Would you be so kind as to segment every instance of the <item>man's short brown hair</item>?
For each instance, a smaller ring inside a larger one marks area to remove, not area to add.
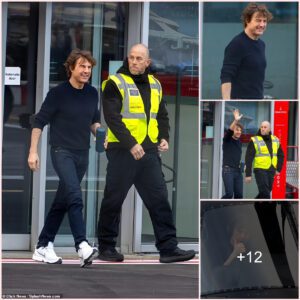
[[[242,124],[238,122],[234,125],[238,127],[243,131],[244,128]]]
[[[86,59],[92,66],[93,68],[96,64],[96,60],[93,57],[90,51],[83,50],[77,49],[73,49],[75,50],[72,50],[65,62],[64,64],[68,78],[72,77],[71,76],[71,70],[73,70],[75,66],[78,59],[81,58]]]
[[[241,20],[243,21],[244,27],[245,29],[247,25],[251,20],[253,15],[257,12],[264,17],[267,18],[267,22],[268,22],[273,19],[273,16],[271,12],[267,9],[266,5],[262,4],[258,4],[253,2],[251,3],[249,3],[242,13]]]

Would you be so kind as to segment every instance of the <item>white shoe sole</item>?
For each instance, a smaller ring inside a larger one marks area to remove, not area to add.
[[[54,261],[47,261],[44,256],[43,256],[39,254],[34,253],[32,257],[32,259],[36,261],[43,262],[50,264],[61,264],[62,262],[62,258],[59,257],[58,260]]]
[[[81,258],[80,260],[81,264],[80,267],[82,268],[86,266],[91,265],[93,260],[98,256],[98,250],[94,248],[93,247],[93,252],[91,254],[88,258],[84,259]]]

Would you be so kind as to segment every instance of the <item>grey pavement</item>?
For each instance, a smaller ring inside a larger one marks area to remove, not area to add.
[[[10,263],[4,262],[2,265],[2,297],[38,297],[43,298],[47,297],[58,298],[116,298],[139,299],[146,298],[193,299],[198,298],[198,287],[199,283],[198,274],[198,261],[195,259],[195,263],[179,264],[145,264],[141,263],[135,264],[118,263],[114,264],[96,263],[86,268],[80,268],[78,263],[73,263],[57,265],[52,265],[34,262],[32,263]]]
[[[78,257],[75,251],[65,251],[57,249],[57,254],[65,259],[66,263],[59,265],[50,265],[41,263],[31,262],[32,252],[28,251],[2,251],[2,298],[46,298],[50,296],[54,298],[125,298],[129,299],[154,298],[186,299],[193,298],[198,298],[198,261],[186,264],[158,264],[158,254],[125,255],[125,260],[132,263],[114,264],[96,263],[86,268],[80,268]],[[28,131],[17,128],[6,128],[4,134],[6,142],[3,151],[3,175],[7,176],[3,185],[6,189],[22,190],[24,183],[23,172],[29,172],[24,163],[27,159],[26,140],[28,143]],[[47,160],[47,176],[56,176],[49,160]],[[20,198],[19,193],[17,198],[11,191],[11,198],[24,203],[25,207],[19,210],[23,212],[28,201]],[[148,263],[143,264],[143,260],[153,260],[154,264]],[[13,223],[14,219],[10,215],[6,217]],[[5,205],[15,205],[10,201],[6,201]],[[71,262],[66,260],[76,260]]]

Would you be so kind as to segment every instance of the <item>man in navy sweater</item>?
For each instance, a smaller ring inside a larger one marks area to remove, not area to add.
[[[226,48],[221,73],[221,87],[222,99],[226,100],[231,99],[264,99],[263,88],[263,84],[265,77],[265,71],[267,64],[265,54],[265,43],[260,38],[266,29],[268,23],[273,17],[265,5],[250,3],[244,10],[241,18],[244,24],[244,31],[233,38]]]
[[[53,166],[59,178],[59,184],[54,201],[47,216],[32,259],[52,264],[61,263],[62,259],[55,254],[53,246],[54,240],[65,214],[67,213],[76,248],[81,262],[81,267],[91,264],[93,259],[98,255],[97,249],[90,246],[87,241],[85,225],[82,212],[83,202],[80,184],[87,168],[90,143],[90,131],[95,135],[97,129],[100,125],[100,115],[98,107],[98,91],[88,83],[92,69],[96,62],[90,52],[76,49],[70,53],[65,63],[66,70],[69,80],[51,89],[48,93],[44,102],[34,121],[31,138],[31,145],[28,160],[29,168],[36,172],[39,168],[38,144],[44,126],[50,123],[50,135],[51,155]]]
[[[234,119],[226,133],[223,139],[223,163],[222,174],[225,190],[225,194],[221,199],[243,198],[243,180],[241,167],[242,145],[240,141],[240,137],[242,133],[243,126],[239,122],[243,115],[240,115],[239,111],[240,110],[236,109],[233,111]]]

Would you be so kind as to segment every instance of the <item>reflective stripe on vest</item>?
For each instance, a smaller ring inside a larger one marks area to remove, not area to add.
[[[158,132],[157,115],[162,96],[162,90],[159,81],[151,75],[148,76],[151,92],[150,100],[151,98],[150,117],[148,126],[147,123],[147,119],[142,98],[136,85],[131,77],[123,74],[117,74],[109,77],[102,85],[102,90],[104,90],[108,79],[113,80],[117,86],[123,99],[121,113],[122,117],[122,121],[130,132],[132,136],[136,139],[139,144],[141,144],[147,135],[153,143],[157,143]],[[111,131],[108,127],[108,142],[120,142]]]
[[[254,161],[254,170],[255,168],[262,169],[269,169],[272,164],[275,169],[277,166],[277,155],[279,147],[279,142],[278,138],[272,135],[271,134],[272,144],[272,160],[267,146],[265,142],[261,136],[255,136],[250,139],[253,141],[254,145],[256,151]]]

